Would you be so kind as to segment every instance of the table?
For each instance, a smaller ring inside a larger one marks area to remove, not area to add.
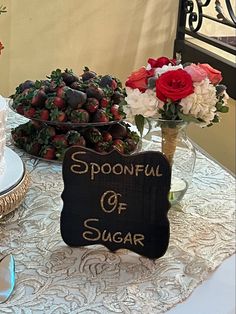
[[[71,248],[65,245],[61,238],[59,227],[60,214],[62,203],[60,196],[63,189],[63,183],[61,175],[61,166],[57,164],[38,160],[13,147],[9,137],[10,129],[23,122],[23,118],[10,111],[8,121],[8,145],[14,149],[23,159],[31,177],[31,185],[24,202],[19,209],[3,219],[0,224],[0,256],[12,253],[16,262],[16,287],[10,299],[5,303],[1,305],[0,313],[128,313],[162,313],[188,298],[193,291],[200,283],[209,278],[212,273],[224,260],[235,252],[235,178],[219,165],[200,152],[197,153],[197,159],[193,183],[181,203],[172,208],[169,212],[171,235],[169,247],[166,253],[162,258],[155,260],[150,260],[125,250],[120,250],[115,255],[99,244],[93,247]],[[175,313],[173,308],[169,313]]]

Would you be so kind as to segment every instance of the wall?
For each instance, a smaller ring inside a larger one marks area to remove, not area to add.
[[[27,79],[38,79],[43,78],[57,68],[71,68],[80,74],[85,65],[101,74],[112,73],[124,81],[132,70],[146,63],[147,58],[151,56],[156,57],[160,55],[172,55],[173,44],[177,18],[176,14],[178,5],[177,1],[167,0],[165,2],[153,0],[91,0],[87,1],[81,0],[30,0],[12,1],[2,0],[0,2],[8,7],[8,13],[0,18],[0,36],[5,45],[4,53],[0,59],[0,92],[4,95],[8,95],[14,92],[16,85]]]
[[[42,79],[54,69],[59,68],[71,68],[78,73],[82,73],[83,66],[88,66],[101,74],[111,73],[124,81],[131,71],[145,64],[148,57],[155,57],[163,55],[172,56],[178,8],[178,1],[168,0],[90,0],[86,1],[82,0],[23,0],[19,1],[1,0],[0,3],[7,6],[8,13],[0,16],[0,40],[4,42],[5,48],[0,58],[0,93],[7,96],[14,92],[16,85],[27,79]],[[228,168],[235,172],[235,102],[230,103],[230,113],[222,116],[222,123],[211,128],[202,130],[196,126],[189,127],[189,136]]]

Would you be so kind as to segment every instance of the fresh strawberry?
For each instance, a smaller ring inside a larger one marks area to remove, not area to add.
[[[67,135],[61,134],[60,135],[56,135],[52,138],[52,142],[55,147],[58,148],[60,148],[64,147],[62,148],[68,147],[68,142],[66,136]]]
[[[56,155],[56,151],[54,147],[50,146],[45,146],[47,147],[44,147],[42,151],[40,153],[41,157],[46,159],[51,160],[55,159]]]
[[[82,109],[75,109],[77,110],[72,110],[70,114],[70,118],[71,122],[76,123],[85,123],[89,122],[89,118],[90,118],[89,114],[86,110]]]
[[[35,116],[36,110],[33,108],[27,108],[29,109],[25,109],[24,112],[24,116],[31,119],[32,118]]]
[[[60,97],[56,96],[57,97],[50,97],[46,100],[45,105],[46,108],[51,109],[59,108],[59,109],[63,108],[65,104],[64,100]]]
[[[114,116],[118,114],[119,112],[119,105],[115,104],[111,106],[110,111]]]
[[[111,142],[112,141],[112,137],[111,133],[110,133],[107,131],[103,131],[102,133],[103,141],[106,142]]]
[[[58,110],[58,108],[57,108],[53,110],[52,110],[50,114],[50,117],[52,121],[64,122],[67,121],[67,117],[65,113],[65,112]]]
[[[106,112],[102,109],[98,109],[94,115],[93,118],[93,122],[95,122],[104,123],[109,122],[109,117]]]
[[[102,98],[102,101],[101,99],[100,104],[101,108],[107,108],[108,104],[109,104],[109,100],[106,98]]]
[[[43,110],[40,110],[39,115],[40,120],[43,120],[48,121],[49,119],[49,110],[45,109],[41,109]]]
[[[122,140],[118,139],[115,139],[113,142],[112,147],[117,150],[121,153],[124,153],[125,148],[125,144]]]
[[[117,82],[113,79],[112,80],[111,87],[114,91],[116,89],[118,85],[117,86]]]
[[[95,98],[87,98],[87,102],[85,103],[84,108],[90,113],[95,113],[97,111],[99,104],[98,100]]]
[[[61,86],[63,87],[59,87],[56,91],[57,98],[58,97],[59,97],[63,99],[65,99],[66,93],[66,92],[68,89],[68,87],[66,86]]]

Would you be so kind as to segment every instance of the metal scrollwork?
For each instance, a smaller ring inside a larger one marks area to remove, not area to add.
[[[236,21],[236,17],[231,4],[230,0],[225,0],[226,5],[231,21],[227,18],[222,6],[220,0],[216,0],[215,3],[215,9],[217,13],[217,18],[213,17],[214,16],[209,16],[203,13],[203,8],[208,6],[211,2],[211,0],[206,0],[205,2],[200,0],[186,0],[185,3],[184,8],[185,12],[188,16],[188,26],[190,30],[190,31],[195,33],[199,31],[201,28],[203,21],[204,18],[207,18],[219,23],[222,23],[232,27],[235,27]]]

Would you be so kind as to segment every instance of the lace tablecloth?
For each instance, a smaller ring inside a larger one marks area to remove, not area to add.
[[[31,185],[23,204],[18,210],[3,219],[0,224],[0,257],[12,253],[15,259],[16,265],[16,284],[14,292],[8,301],[0,306],[0,313],[87,313],[161,313],[187,298],[198,284],[207,278],[212,271],[227,257],[235,252],[235,179],[221,167],[202,154],[198,151],[194,178],[192,184],[180,205],[173,207],[169,212],[169,217],[171,228],[171,236],[168,250],[162,258],[155,260],[151,260],[137,255],[127,250],[121,250],[116,253],[112,253],[102,246],[71,248],[65,245],[61,238],[59,224],[62,201],[60,197],[63,187],[60,165],[33,159],[13,146],[10,141],[10,128],[22,123],[23,119],[14,113],[10,112],[8,122],[8,145],[21,156],[31,177]]]

